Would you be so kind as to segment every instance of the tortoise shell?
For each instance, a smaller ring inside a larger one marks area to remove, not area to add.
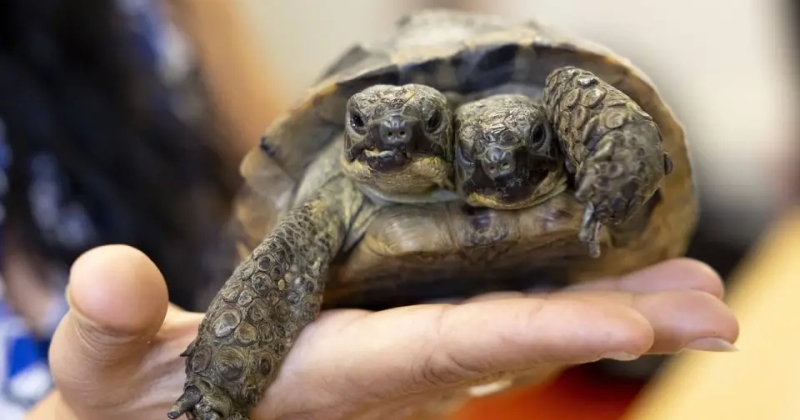
[[[664,150],[670,157],[675,168],[666,176],[646,212],[629,226],[627,235],[601,234],[604,250],[599,258],[588,258],[585,247],[577,239],[583,208],[569,191],[533,208],[520,211],[481,210],[468,208],[457,202],[432,204],[428,206],[397,206],[385,208],[363,227],[361,240],[343,252],[330,270],[325,297],[325,307],[354,306],[377,308],[498,289],[525,289],[543,281],[574,282],[629,272],[684,253],[697,220],[697,203],[684,131],[647,76],[631,64],[608,49],[585,40],[573,38],[535,19],[516,24],[495,16],[460,11],[428,10],[401,17],[389,39],[372,46],[357,44],[339,58],[295,106],[272,123],[258,146],[246,156],[240,170],[246,182],[235,206],[234,226],[239,260],[246,258],[290,207],[308,166],[328,144],[343,133],[347,99],[353,94],[374,84],[426,84],[444,92],[456,102],[500,92],[525,92],[533,96],[540,95],[547,75],[556,68],[571,65],[590,71],[637,102],[661,129]]]

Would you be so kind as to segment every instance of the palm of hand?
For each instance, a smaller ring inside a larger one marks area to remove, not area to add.
[[[484,295],[456,305],[436,304],[420,305],[377,312],[354,310],[327,311],[302,333],[274,383],[250,419],[335,419],[402,418],[446,395],[465,396],[469,386],[523,372],[533,381],[542,380],[558,369],[603,358],[631,359],[646,353],[672,353],[688,347],[709,350],[727,350],[738,334],[738,323],[721,301],[722,287],[719,277],[704,266],[686,259],[668,262],[620,279],[611,279],[546,295],[507,293]],[[74,420],[163,418],[181,391],[185,375],[181,353],[196,334],[202,314],[186,312],[168,304],[165,282],[151,261],[136,250],[118,245],[95,249],[75,263],[70,281],[71,311],[59,327],[50,354],[58,390],[29,415],[28,420],[51,418],[47,413],[57,412],[56,418]]]

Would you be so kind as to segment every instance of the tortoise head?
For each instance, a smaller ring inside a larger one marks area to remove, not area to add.
[[[455,175],[457,188],[469,204],[476,207],[486,207],[500,209],[517,209],[535,205],[564,191],[567,180],[563,159],[559,151],[556,137],[541,105],[527,96],[511,94],[498,94],[461,105],[455,112]]]
[[[446,97],[434,88],[415,84],[402,85],[374,85],[354,95],[348,100],[344,136],[344,153],[342,161],[345,174],[356,180],[384,192],[395,193],[420,193],[439,188],[453,189],[452,178],[453,141],[452,114]]]

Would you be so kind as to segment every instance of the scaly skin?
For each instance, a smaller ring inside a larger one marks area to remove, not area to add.
[[[546,112],[560,140],[561,148],[567,159],[567,170],[575,176],[576,199],[586,206],[579,238],[589,244],[591,256],[596,257],[601,253],[596,239],[601,225],[615,226],[628,220],[655,194],[661,181],[671,170],[672,164],[662,147],[662,138],[659,128],[653,120],[634,100],[588,71],[571,66],[556,69],[546,78],[543,98]]]
[[[239,265],[212,302],[200,326],[198,335],[183,354],[187,359],[185,391],[167,415],[173,420],[185,412],[190,419],[217,420],[247,419],[249,407],[256,405],[268,385],[273,382],[294,341],[303,328],[314,320],[320,311],[326,274],[330,262],[342,245],[355,216],[362,206],[364,197],[352,183],[337,174],[306,202],[294,208],[279,224],[270,236],[251,253],[250,257]]]

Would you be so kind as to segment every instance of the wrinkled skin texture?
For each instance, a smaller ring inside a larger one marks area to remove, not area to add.
[[[541,105],[525,95],[507,94],[498,94],[462,105],[455,111],[456,149],[456,184],[467,203],[473,206],[500,209],[520,209],[538,204],[564,191],[567,186],[563,160],[558,149],[557,139]]]
[[[345,141],[342,165],[345,174],[371,194],[391,201],[410,202],[413,196],[424,196],[438,189],[452,189],[452,117],[446,97],[437,90],[423,85],[410,84],[403,86],[376,85],[354,95],[348,100],[344,137]],[[417,200],[427,201],[423,198]]]
[[[586,205],[580,236],[589,246],[591,256],[599,256],[600,250],[596,240],[601,225],[614,226],[626,221],[638,211],[655,193],[662,179],[671,171],[672,163],[663,150],[660,130],[652,118],[632,99],[588,71],[571,66],[554,70],[546,79],[543,99],[548,118],[552,123],[559,138],[569,173],[575,177],[576,199]]]

